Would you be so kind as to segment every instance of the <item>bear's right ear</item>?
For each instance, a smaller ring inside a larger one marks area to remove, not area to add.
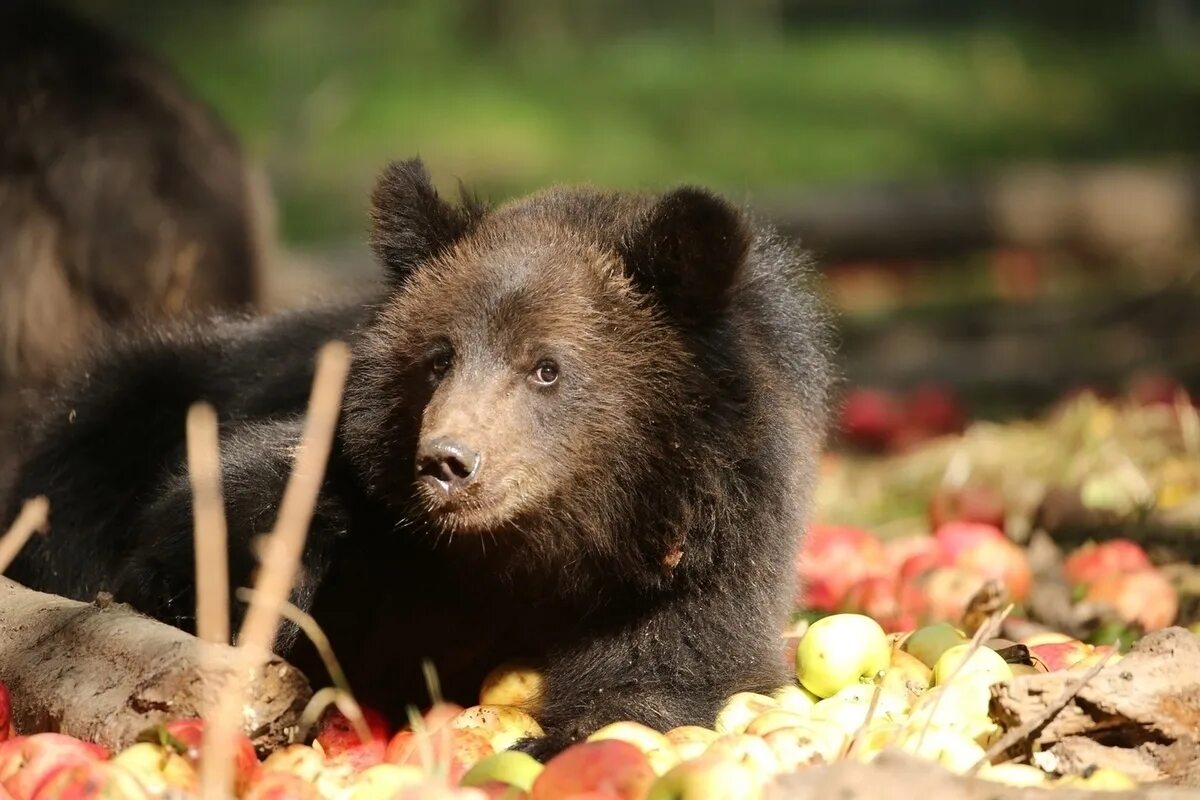
[[[371,245],[376,255],[394,278],[402,278],[415,266],[445,251],[470,231],[483,215],[483,208],[478,202],[464,194],[462,207],[454,207],[442,200],[432,186],[422,161],[418,158],[391,163],[379,178],[371,197]]]

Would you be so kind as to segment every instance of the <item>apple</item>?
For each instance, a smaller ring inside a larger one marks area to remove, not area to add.
[[[944,728],[938,728],[933,726],[905,733],[895,744],[900,749],[920,758],[935,761],[956,774],[964,774],[981,760],[985,758],[986,752],[976,741],[967,734]]]
[[[1046,631],[1031,634],[1023,639],[1019,642],[1029,648],[1040,645],[1046,644],[1078,641],[1067,634],[1056,631]]]
[[[871,722],[894,722],[909,712],[910,704],[907,696],[872,685],[857,684],[846,687],[833,696],[822,701],[815,706],[812,713],[812,721],[826,721],[841,727],[847,734],[853,734],[867,722],[869,713]],[[870,708],[878,687],[879,693],[873,713]]]
[[[469,729],[480,733],[487,738],[493,749],[497,751],[507,749],[522,739],[544,736],[544,732],[539,723],[525,711],[513,706],[489,706],[477,705],[464,710],[451,721],[451,726],[457,729]]]
[[[846,395],[840,411],[839,427],[842,437],[852,444],[873,449],[881,449],[891,442],[903,421],[903,409],[892,394],[883,390],[868,388],[855,388]]]
[[[1045,666],[1048,671],[1056,671],[1065,669],[1091,655],[1093,649],[1091,645],[1070,638],[1066,641],[1054,641],[1041,644],[1027,645],[1031,657]]]
[[[138,738],[142,741],[149,741],[173,748],[189,762],[194,769],[198,770],[203,745],[204,721],[197,718],[180,718],[163,723],[148,730]],[[235,772],[235,786],[239,792],[255,777],[261,767],[253,744],[244,733],[238,731],[234,734]]]
[[[952,679],[983,678],[990,684],[1012,679],[1012,672],[1004,658],[991,648],[984,646],[975,648],[970,644],[961,644],[947,649],[938,659],[933,669],[933,680],[936,685],[941,685]]]
[[[421,783],[403,787],[392,796],[391,800],[489,800],[489,795],[480,788],[456,786],[439,777],[428,777]],[[512,787],[507,787],[507,792],[513,793],[513,797],[509,798],[504,794],[499,795],[507,800],[517,800],[524,795]]]
[[[717,732],[723,734],[744,732],[749,723],[763,712],[778,707],[778,703],[771,697],[762,694],[750,692],[740,692],[730,696],[716,717],[714,728]]]
[[[906,415],[909,425],[933,435],[942,435],[960,432],[965,424],[966,415],[956,394],[946,386],[936,385],[919,386],[908,394]]]
[[[1014,601],[1021,602],[1028,596],[1032,583],[1032,571],[1024,550],[1007,538],[984,538],[960,551],[954,565],[980,576],[996,579],[1003,583]]]
[[[779,708],[803,715],[808,715],[819,698],[796,684],[789,683],[770,693],[770,697],[775,700]]]
[[[680,763],[654,782],[647,796],[647,800],[738,800],[755,796],[755,778],[749,769],[737,762],[711,756]]]
[[[975,740],[989,736],[996,728],[989,715],[991,696],[990,684],[986,676],[975,675],[958,678],[947,684],[935,687],[923,697],[906,722],[906,727],[912,730],[919,730],[927,726],[947,729],[962,733]]]
[[[952,521],[943,524],[934,531],[934,536],[943,554],[944,564],[951,565],[956,563],[962,553],[984,541],[1009,541],[1002,530],[997,526],[976,522]]]
[[[864,680],[869,680],[890,664],[890,648],[886,634],[878,623],[866,616],[855,614],[836,614],[814,622],[798,645],[796,671],[801,685],[818,697],[828,698],[844,688]]]
[[[950,621],[957,622],[961,620],[971,600],[987,581],[986,577],[967,569],[952,566],[936,568],[919,576],[915,584],[924,595],[926,616],[933,621]]]
[[[389,741],[384,758],[386,763],[420,766],[427,771],[443,771],[449,781],[457,781],[471,766],[496,752],[483,730],[444,726],[436,730],[427,732],[400,731]]]
[[[241,796],[241,800],[323,800],[321,794],[313,783],[291,772],[271,770],[260,773]]]
[[[1111,664],[1119,662],[1123,656],[1117,652],[1113,645],[1101,645],[1092,647],[1091,652],[1082,659],[1071,664],[1067,669],[1071,671],[1085,671],[1091,668],[1097,663],[1107,658],[1105,664]]]
[[[94,760],[64,766],[51,774],[32,795],[16,795],[33,800],[148,800],[153,796],[130,771],[119,765],[109,762]]]
[[[1139,625],[1143,630],[1148,632],[1167,627],[1173,623],[1179,611],[1179,594],[1162,572],[1153,567],[1134,572],[1111,575],[1099,579],[1090,585],[1084,598],[1088,602],[1110,606],[1123,621]]]
[[[342,764],[338,765],[328,763],[319,751],[309,746],[301,744],[292,744],[274,752],[262,763],[262,772],[285,772],[297,776],[314,786],[321,795],[332,795],[340,793],[352,782],[355,770],[349,765]]]
[[[573,744],[550,760],[534,782],[530,794],[531,800],[553,800],[581,795],[586,792],[597,792],[605,796],[622,800],[641,800],[657,778],[644,753],[629,743],[617,739]]]
[[[191,762],[171,748],[148,742],[138,742],[123,750],[113,757],[110,763],[123,767],[137,778],[142,785],[153,795],[161,795],[171,791],[187,793],[195,790],[197,785],[197,773]]]
[[[529,792],[536,779],[544,769],[543,765],[531,756],[522,752],[506,750],[491,755],[474,765],[462,778],[461,785],[482,787],[484,784],[496,782],[517,788],[524,792]]]
[[[681,726],[666,732],[665,736],[671,743],[680,759],[684,761],[699,757],[719,735],[716,731],[698,726]]]
[[[2,682],[0,682],[0,742],[3,742],[15,736],[15,731],[12,724],[12,713],[11,696],[7,686]]]
[[[353,723],[339,711],[330,712],[322,722],[317,733],[314,747],[319,749],[331,763],[343,763],[351,765],[358,772],[383,762],[387,743],[390,737],[389,726],[382,714],[370,708],[361,708],[370,739],[363,741]]]
[[[911,695],[918,695],[928,689],[932,684],[932,670],[913,655],[901,649],[892,648],[889,666],[883,673],[879,682],[885,689],[894,692],[906,692]]]
[[[931,669],[944,652],[952,647],[966,643],[969,639],[959,630],[947,622],[943,621],[917,629],[905,641],[902,649],[915,657],[923,664]]]
[[[775,729],[803,724],[809,720],[811,712],[807,714],[802,714],[780,708],[776,708],[765,711],[753,720],[747,727],[745,732],[750,735],[761,737]]]
[[[762,737],[771,749],[783,772],[791,771],[802,767],[831,762],[837,759],[849,743],[850,737],[841,726],[828,721],[810,720],[801,725],[773,730]]]
[[[505,705],[517,707],[530,714],[536,714],[539,709],[544,680],[542,673],[532,663],[517,661],[504,663],[492,670],[484,679],[479,698],[479,706]]]
[[[389,800],[402,789],[422,783],[428,776],[417,766],[382,763],[367,768],[355,776],[344,793],[343,800]]]
[[[850,526],[836,526],[815,524],[810,526],[797,557],[796,571],[801,592],[799,603],[802,607],[826,611],[835,611],[840,607],[850,586],[865,577],[886,574],[891,570],[881,541],[868,531]]]
[[[706,750],[705,757],[713,757],[740,764],[752,773],[760,782],[764,782],[780,771],[780,765],[772,750],[762,738],[744,734],[726,734],[715,740]]]
[[[842,609],[847,612],[864,614],[876,620],[887,633],[909,629],[915,620],[911,615],[903,613],[899,597],[900,587],[897,578],[891,575],[877,575],[863,578],[849,587],[843,600]]]
[[[619,721],[600,728],[588,737],[586,741],[617,740],[625,741],[639,748],[647,757],[656,774],[662,775],[678,763],[679,757],[672,743],[664,734],[645,725],[632,721]]]
[[[5,790],[17,798],[30,798],[56,772],[66,767],[107,759],[109,754],[105,748],[58,733],[39,733],[25,737],[16,737],[0,746],[0,782]]]
[[[1121,574],[1144,570],[1152,566],[1148,556],[1141,546],[1129,539],[1118,538],[1099,543],[1088,543],[1072,552],[1066,559],[1063,566],[1065,575],[1073,585],[1087,586],[1101,579]]]

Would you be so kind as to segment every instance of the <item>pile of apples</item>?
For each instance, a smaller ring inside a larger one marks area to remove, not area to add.
[[[754,798],[777,775],[841,759],[869,760],[891,747],[938,762],[954,771],[1017,785],[1128,787],[1128,777],[1103,768],[1084,778],[1053,779],[1033,765],[989,763],[985,750],[1003,733],[988,714],[991,684],[1024,672],[1062,669],[1083,671],[1107,651],[1054,633],[1025,642],[1034,664],[1010,664],[993,648],[972,644],[962,631],[944,622],[889,636],[875,620],[860,614],[833,614],[814,622],[800,639],[795,654],[795,680],[768,694],[742,692],[729,698],[711,728],[684,726],[663,733],[632,721],[614,722],[543,764],[510,746],[542,731],[529,711],[536,709],[542,676],[526,664],[500,666],[484,684],[479,705],[467,709],[441,702],[394,734],[381,716],[365,708],[358,727],[338,712],[327,716],[312,743],[286,746],[260,762],[248,738],[238,737],[235,794],[245,800],[386,800],[413,798],[537,800],[662,800],[694,798]],[[62,798],[133,800],[197,796],[203,722],[177,719],[147,732],[140,741],[113,755],[99,746],[53,732],[15,737],[6,722],[0,750],[0,799],[55,800]]]
[[[850,526],[813,525],[795,565],[799,582],[797,607],[818,612],[858,612],[874,618],[889,632],[908,630],[934,621],[960,622],[969,602],[989,580],[999,581],[1017,607],[1028,598],[1033,578],[1026,551],[1008,538],[1002,530],[1002,517],[980,522],[994,505],[987,492],[958,494],[955,508],[934,509],[934,533],[884,541],[866,530]],[[1173,623],[1179,611],[1178,592],[1137,543],[1123,538],[1085,545],[1066,556],[1063,573],[1079,601],[1105,605],[1117,620],[1148,633]],[[975,519],[953,519],[950,515],[973,503],[968,509]]]

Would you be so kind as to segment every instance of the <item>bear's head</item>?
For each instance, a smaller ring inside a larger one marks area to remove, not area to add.
[[[738,341],[726,314],[752,243],[751,231],[739,211],[707,192],[687,187],[656,196],[613,194],[584,189],[555,189],[488,211],[467,197],[456,207],[437,196],[419,160],[389,166],[373,194],[373,247],[393,283],[390,295],[356,351],[346,415],[347,448],[372,491],[405,519],[460,539],[480,538],[489,547],[511,547],[526,559],[569,572],[590,563],[659,581],[676,566],[689,529],[715,526],[728,492],[711,491],[740,457],[735,440],[753,434],[732,421],[746,414],[749,375],[738,365]]]

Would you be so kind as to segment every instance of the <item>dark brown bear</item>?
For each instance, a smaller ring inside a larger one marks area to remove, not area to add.
[[[261,319],[215,321],[180,330],[158,331],[97,357],[37,428],[24,462],[17,497],[48,493],[53,509],[53,533],[30,544],[12,574],[29,585],[83,598],[105,589],[146,612],[188,628],[192,623],[190,506],[182,442],[185,409],[197,397],[211,400],[223,413],[223,463],[235,583],[244,584],[253,565],[251,539],[270,527],[293,454],[315,347],[335,335],[352,342],[354,362],[339,434],[294,597],[328,631],[361,699],[396,715],[406,702],[426,702],[420,660],[432,658],[448,698],[471,704],[488,669],[516,655],[542,659],[547,674],[540,720],[548,735],[523,746],[544,757],[614,720],[636,719],[658,728],[711,723],[722,701],[734,691],[774,689],[786,679],[779,636],[790,602],[793,556],[807,511],[824,424],[829,375],[825,326],[802,257],[720,198],[690,187],[655,196],[557,188],[489,211],[470,201],[454,208],[436,196],[419,161],[389,167],[374,194],[374,245],[392,284],[376,303]],[[289,631],[276,643],[279,651],[314,671],[311,652]]]
[[[100,331],[136,318],[164,318],[186,310],[242,307],[257,301],[260,262],[270,223],[270,208],[263,182],[250,172],[233,137],[208,108],[190,95],[167,68],[130,45],[48,3],[7,0],[0,7],[0,462],[5,460],[4,432],[17,412],[17,386],[49,380]]]

